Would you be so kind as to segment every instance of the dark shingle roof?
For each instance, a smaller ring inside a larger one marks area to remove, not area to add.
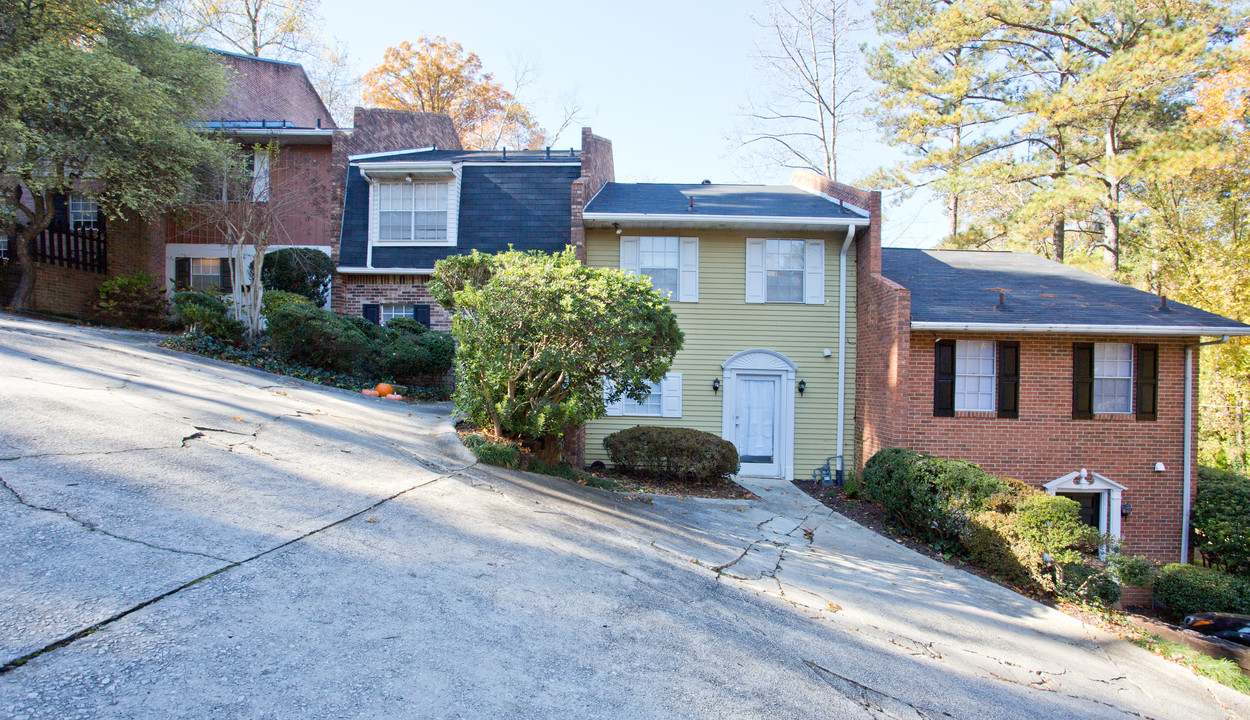
[[[1170,301],[1162,311],[1160,297],[1078,269],[1025,252],[934,250],[886,248],[882,251],[882,274],[911,291],[911,322],[1041,325],[1138,326],[1169,328],[1219,328],[1221,335],[1230,330],[1250,332],[1250,326],[1193,307]],[[1005,308],[999,309],[1000,292],[1006,297]]]
[[[825,197],[791,186],[694,184],[607,183],[584,210],[588,214],[623,215],[639,214],[664,215],[761,217],[861,219],[865,217]],[[694,210],[690,209],[690,198],[694,198]]]
[[[218,106],[205,112],[203,120],[209,123],[255,121],[265,121],[303,128],[315,128],[319,122],[322,128],[334,128],[334,121],[300,64],[265,59],[214,50],[216,56],[226,68],[226,92]]]

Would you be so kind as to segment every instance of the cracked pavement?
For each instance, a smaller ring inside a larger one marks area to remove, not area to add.
[[[156,335],[71,327],[0,315],[0,690],[0,718],[374,718],[562,717],[593,718],[1250,718],[1250,698],[988,582],[919,556],[838,516],[787,484],[744,481],[761,499],[748,502],[617,495],[539,476],[479,466],[454,436],[448,406],[389,403],[156,348]]]

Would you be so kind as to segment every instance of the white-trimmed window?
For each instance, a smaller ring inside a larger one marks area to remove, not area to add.
[[[221,258],[190,258],[190,287],[195,290],[202,291],[207,291],[211,288],[229,292],[230,288],[222,288],[222,263],[227,261]]]
[[[767,302],[804,303],[805,249],[805,240],[767,239],[765,247],[765,269],[766,273],[765,298]]]
[[[68,198],[68,219],[71,229],[94,230],[98,228],[99,209],[97,201],[80,194],[70,194]]]
[[[640,237],[627,236],[620,238],[620,268],[630,274],[647,276],[656,290],[673,302],[698,302],[699,270],[699,239],[694,237],[644,236]]]
[[[444,182],[389,182],[376,184],[374,190],[378,198],[378,239],[379,243],[445,242],[448,238],[448,184]]]
[[[639,237],[640,274],[648,277],[656,290],[670,298],[676,297],[680,286],[679,249],[680,239],[676,237]]]
[[[995,411],[996,364],[995,355],[996,344],[992,341],[970,340],[960,340],[956,342],[955,361],[955,411]]]
[[[1099,413],[1126,414],[1132,412],[1133,368],[1133,343],[1094,343],[1094,354],[1093,411]]]
[[[607,404],[607,416],[655,417],[678,418],[682,417],[682,373],[669,373],[659,383],[650,383],[651,391],[643,401],[639,402],[625,396]],[[613,386],[610,382],[605,382],[605,397],[611,394]]]
[[[824,241],[816,239],[761,239],[747,238],[746,243],[746,303],[790,303],[825,304]]]
[[[410,304],[382,304],[379,308],[379,323],[384,326],[391,320],[395,318],[414,318],[414,305]]]

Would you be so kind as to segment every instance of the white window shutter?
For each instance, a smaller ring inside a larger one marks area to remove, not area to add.
[[[746,268],[745,303],[765,303],[765,240],[747,238],[746,243]]]
[[[608,399],[614,388],[614,382],[605,378],[604,381],[604,396],[607,416],[621,416],[623,412],[621,400],[619,398],[615,401],[609,402]]]
[[[698,302],[699,264],[699,239],[695,237],[682,237],[679,241],[679,291],[677,301],[682,302]]]
[[[663,380],[661,386],[661,416],[668,418],[680,418],[682,414],[682,373],[669,373]]]
[[[805,265],[805,304],[825,304],[824,249],[824,240],[806,240],[805,245],[806,252]]]
[[[639,237],[620,237],[620,269],[631,275],[639,275],[641,270],[640,259]]]
[[[380,207],[380,194],[376,183],[370,182],[369,187],[368,237],[369,244],[377,243],[379,236],[379,227],[380,219],[379,215]]]

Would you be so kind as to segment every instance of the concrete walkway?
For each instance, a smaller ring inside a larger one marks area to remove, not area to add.
[[[791,487],[747,482],[762,500],[747,502],[626,496],[478,465],[454,437],[448,407],[393,404],[162,350],[147,335],[75,328],[0,316],[0,711],[2,718],[958,718],[1250,718],[1249,698],[980,579],[927,560],[832,513]]]

